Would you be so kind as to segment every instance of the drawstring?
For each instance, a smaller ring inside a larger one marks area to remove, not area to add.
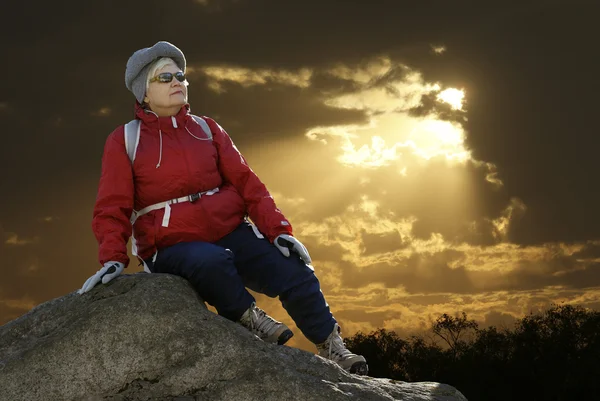
[[[198,137],[191,133],[189,129],[187,127],[187,123],[185,127],[186,130],[189,134],[190,135],[196,139],[201,140],[210,140],[210,138],[202,138]]]
[[[160,146],[159,149],[159,158],[158,162],[156,166],[156,168],[160,167],[160,165],[162,158],[162,142],[163,144],[162,137],[162,132],[160,128],[159,129]],[[160,122],[159,123],[160,125]]]
[[[159,168],[161,163],[162,157],[162,142],[163,144],[162,137],[162,131],[160,128],[160,119],[158,115],[154,112],[151,110],[146,110],[148,109],[144,110],[146,113],[150,113],[154,114],[157,118],[157,120],[159,127],[159,139],[160,143],[159,150],[159,159],[157,164],[155,168]]]

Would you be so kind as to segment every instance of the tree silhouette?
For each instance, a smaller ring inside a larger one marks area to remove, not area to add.
[[[434,341],[426,341],[423,336],[413,336],[406,340],[399,338],[395,332],[381,329],[369,334],[360,333],[346,340],[349,349],[365,356],[368,361],[371,376],[410,381],[433,381],[450,384],[457,387],[470,401],[526,401],[579,401],[600,399],[600,312],[571,305],[553,305],[546,311],[536,315],[531,314],[517,321],[513,330],[491,327],[480,329],[475,321],[469,319],[465,313],[453,317],[447,314],[442,315],[432,324],[431,331],[443,341],[447,348],[443,349]]]
[[[473,320],[468,320],[465,312],[462,312],[461,316],[452,317],[445,313],[437,318],[432,328],[433,333],[435,334],[445,341],[454,356],[466,345],[465,341],[461,337],[466,335],[471,330],[477,330],[478,324]]]

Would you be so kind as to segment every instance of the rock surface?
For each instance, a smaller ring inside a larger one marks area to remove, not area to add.
[[[106,285],[99,285],[87,294],[79,295],[75,292],[39,305],[26,314],[0,327],[0,401],[71,400],[155,401],[244,400],[351,400],[466,401],[465,397],[452,386],[429,382],[410,383],[350,375],[332,362],[308,352],[290,347],[266,344],[240,326],[209,311],[190,285],[183,279],[172,275],[139,273],[121,276]]]

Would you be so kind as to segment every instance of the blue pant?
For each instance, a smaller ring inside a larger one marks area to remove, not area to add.
[[[266,239],[258,238],[249,222],[244,222],[232,232],[214,244],[203,242],[184,242],[159,250],[155,262],[147,261],[150,270],[154,273],[166,273],[178,275],[188,280],[204,300],[215,308],[220,315],[236,322],[255,300],[245,287],[273,298],[278,296],[283,306],[307,339],[315,343],[323,343],[333,330],[335,321],[321,291],[319,282],[312,268],[305,264],[294,251],[287,258],[272,244]]]

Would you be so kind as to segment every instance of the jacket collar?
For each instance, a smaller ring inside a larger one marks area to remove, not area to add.
[[[142,121],[150,127],[163,128],[168,127],[185,126],[189,117],[190,106],[189,103],[184,104],[175,116],[160,117],[153,112],[149,110],[144,109],[139,102],[136,101],[135,108],[135,117]]]

